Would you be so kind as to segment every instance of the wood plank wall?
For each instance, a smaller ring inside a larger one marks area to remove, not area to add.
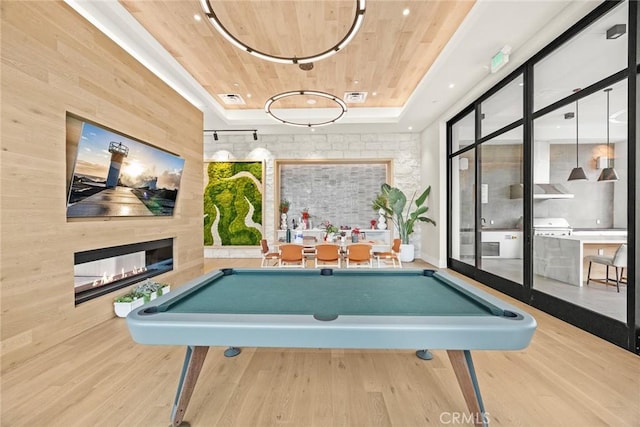
[[[175,239],[173,271],[157,278],[174,286],[203,273],[202,200],[203,117],[201,113],[63,2],[2,1],[1,8],[2,110],[0,164],[0,227],[1,368],[4,372],[24,360],[114,316],[111,299],[124,290],[74,306],[73,273],[74,252],[171,237]],[[67,111],[181,155],[186,160],[175,215],[171,218],[136,218],[69,222],[66,218],[66,187],[68,167],[65,150],[65,118]]]

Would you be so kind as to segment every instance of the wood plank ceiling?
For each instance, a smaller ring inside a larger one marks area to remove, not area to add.
[[[351,43],[335,55],[315,63],[311,71],[303,71],[297,65],[272,63],[255,57],[233,46],[220,35],[206,18],[198,0],[119,0],[123,5],[225,109],[262,109],[267,99],[276,94],[293,90],[313,90],[327,92],[343,99],[345,92],[368,92],[365,103],[348,103],[349,108],[368,107],[402,107],[474,4],[473,0],[439,0],[419,1],[367,0],[363,26]],[[252,1],[210,0],[211,6],[225,27],[242,42],[258,50],[275,55],[297,57],[313,55],[332,47],[345,36],[353,21],[356,5],[355,0],[337,0],[280,1],[260,0]],[[278,108],[336,107],[334,102],[315,97],[313,106],[300,96],[279,100]],[[246,102],[242,105],[229,105],[222,102],[221,94],[237,94]],[[409,15],[403,15],[403,9],[409,9]]]

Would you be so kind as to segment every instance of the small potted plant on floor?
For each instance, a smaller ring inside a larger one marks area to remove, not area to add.
[[[152,281],[148,279],[145,282],[139,285],[134,288],[134,293],[142,294],[144,297],[145,303],[150,301],[169,292],[170,290],[170,285],[160,283]]]
[[[124,295],[114,298],[114,308],[115,314],[119,317],[125,317],[133,310],[143,305],[145,301],[145,297],[143,294],[134,292],[133,291]]]
[[[148,302],[153,300],[158,297],[167,294],[170,290],[170,285],[151,281],[148,278],[144,283],[140,284],[135,287],[128,293],[114,299],[114,310],[117,316],[122,317],[126,317],[129,312]]]

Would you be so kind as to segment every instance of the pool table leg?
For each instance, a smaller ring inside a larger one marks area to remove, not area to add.
[[[234,357],[239,354],[241,353],[241,349],[237,347],[228,347],[224,352],[224,356],[227,357]]]
[[[486,426],[485,413],[484,407],[481,396],[478,383],[470,352],[469,350],[446,350],[452,365],[465,400],[469,411],[473,417],[474,425],[479,426]]]
[[[194,389],[209,348],[208,346],[188,346],[186,352],[185,358],[172,411],[171,418],[172,426],[179,426],[182,422],[184,415]]]
[[[433,358],[433,356],[431,352],[427,349],[422,349],[424,350],[417,350],[416,352],[416,356],[421,359],[424,360],[432,360]]]

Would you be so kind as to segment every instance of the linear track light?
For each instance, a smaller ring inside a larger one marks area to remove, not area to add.
[[[258,140],[257,129],[221,129],[217,130],[211,129],[206,129],[202,131],[204,132],[202,133],[213,133],[213,137],[215,141],[218,141],[219,139],[218,133],[233,132],[248,132],[252,133],[253,138],[254,142]]]

